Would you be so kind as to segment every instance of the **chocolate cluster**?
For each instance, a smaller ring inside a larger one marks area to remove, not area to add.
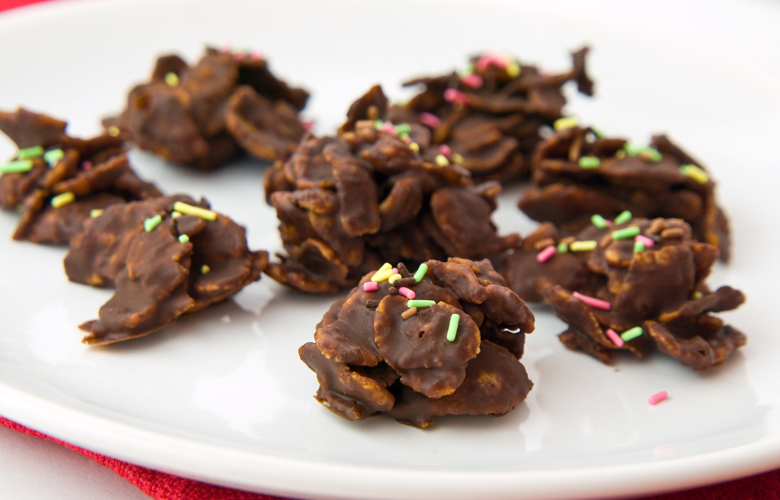
[[[273,278],[302,291],[318,293],[331,292],[354,285],[362,275],[385,262],[405,261],[413,265],[429,259],[442,260],[450,255],[479,260],[519,246],[521,239],[519,235],[499,236],[491,219],[501,187],[497,182],[473,183],[467,170],[454,163],[429,161],[420,154],[420,146],[425,146],[431,134],[422,126],[405,124],[394,125],[380,121],[360,120],[334,137],[306,137],[288,161],[278,162],[265,173],[266,198],[275,207],[280,223],[280,232],[287,255],[280,256],[281,262],[271,262],[265,271]]]
[[[110,206],[103,213],[87,222],[83,232],[74,238],[64,262],[66,273],[71,281],[97,286],[116,287],[116,293],[100,308],[98,319],[79,325],[87,334],[82,341],[88,344],[106,344],[143,336],[170,324],[179,316],[196,312],[211,304],[224,300],[258,279],[267,261],[267,252],[252,252],[247,248],[245,230],[226,216],[211,211],[205,201],[196,201],[186,196],[175,195],[142,201]]]
[[[422,86],[422,90],[405,104],[390,107],[384,115],[378,117],[396,123],[418,123],[428,127],[432,134],[432,147],[423,152],[431,160],[439,154],[442,147],[456,155],[477,181],[494,180],[502,182],[526,178],[530,171],[530,159],[535,147],[541,141],[540,128],[551,125],[564,115],[562,109],[567,102],[561,88],[568,81],[576,82],[578,90],[587,95],[593,95],[593,84],[586,71],[587,47],[572,53],[573,65],[570,70],[557,74],[549,74],[530,64],[524,64],[506,55],[490,53],[472,57],[466,70],[443,75],[417,78],[406,82],[404,86]]]
[[[694,240],[690,225],[679,219],[643,219],[621,214],[614,223],[599,216],[594,217],[594,222],[574,235],[561,231],[550,223],[544,224],[525,239],[523,248],[509,257],[504,264],[503,273],[509,285],[520,297],[530,301],[544,299],[558,317],[569,326],[558,338],[567,346],[582,350],[609,364],[615,350],[624,350],[641,357],[653,346],[695,370],[704,370],[723,363],[736,349],[746,343],[746,335],[714,315],[719,312],[733,310],[744,302],[745,295],[727,285],[712,291],[705,281],[719,255],[717,246]]]
[[[489,262],[454,258],[446,262],[430,260],[414,275],[403,265],[367,274],[347,297],[335,302],[317,326],[314,341],[299,348],[300,357],[316,374],[320,385],[315,398],[334,413],[349,420],[360,420],[376,414],[386,414],[404,423],[423,428],[431,424],[434,417],[449,415],[505,414],[525,399],[533,385],[519,359],[523,354],[525,334],[534,330],[534,317],[521,299],[511,291]]]
[[[154,185],[139,178],[130,166],[122,140],[108,135],[102,135],[88,139],[75,138],[66,133],[66,122],[22,109],[12,112],[0,112],[0,129],[14,141],[19,149],[15,159],[0,165],[0,207],[18,210],[21,218],[13,235],[14,239],[44,244],[67,245],[70,239],[80,232],[90,215],[111,205],[160,196],[160,192]]]
[[[208,50],[193,67],[174,54],[158,58],[149,82],[134,87],[128,95],[126,107],[119,116],[104,120],[107,131],[131,142],[141,149],[148,150],[170,161],[200,170],[212,170],[245,153],[257,158],[269,161],[288,158],[305,132],[297,114],[305,105],[309,94],[305,90],[292,87],[272,74],[265,59],[254,53]]]
[[[627,209],[637,217],[656,218],[681,218],[691,225],[694,239],[712,244],[719,249],[721,259],[728,261],[730,254],[729,224],[723,210],[716,204],[715,185],[704,166],[663,135],[655,135],[648,146],[638,146],[623,139],[603,137],[591,128],[574,126],[559,131],[540,144],[534,156],[532,179],[533,185],[527,189],[519,203],[521,210],[534,220],[551,222],[557,225],[583,224],[594,212],[611,219]]]

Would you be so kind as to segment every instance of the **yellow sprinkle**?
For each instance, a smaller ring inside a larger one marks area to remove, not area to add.
[[[73,202],[75,200],[75,196],[73,192],[66,192],[51,198],[51,206],[55,208],[59,208]]]
[[[110,136],[115,137],[116,137],[120,134],[120,130],[117,126],[113,125],[109,127],[108,126],[107,132]]]
[[[622,150],[618,150],[615,154],[615,157],[618,159],[622,159],[626,157],[626,151],[621,149]]]
[[[201,268],[201,274],[208,274],[211,270],[209,266],[204,264]]]
[[[703,297],[703,293],[702,292],[698,290],[693,292],[692,297],[694,299],[699,299]]]
[[[394,274],[392,268],[387,270],[381,271],[379,271],[372,276],[371,281],[373,281],[377,282],[385,280],[389,278]]]
[[[164,78],[167,85],[171,87],[175,87],[178,86],[179,82],[179,78],[177,74],[173,72],[168,72],[165,76]]]
[[[435,163],[439,166],[443,167],[449,165],[449,161],[448,160],[444,155],[440,154],[437,154],[435,158]]]
[[[680,173],[702,184],[708,182],[709,178],[708,174],[702,169],[692,164],[680,165],[679,169]]]
[[[103,209],[94,209],[90,211],[90,216],[91,218],[95,218],[102,214],[103,213]]]
[[[409,144],[409,148],[414,151],[417,152],[421,151],[419,145],[415,142],[413,142]]]
[[[173,211],[171,214],[172,219],[173,218],[177,218],[182,216],[182,213],[177,211]]]
[[[555,121],[553,126],[556,131],[560,131],[576,127],[579,125],[578,118],[571,116],[567,117],[561,118]]]
[[[454,153],[452,156],[454,163],[459,164],[463,164],[464,160],[463,156],[457,153]]]
[[[389,283],[391,283],[391,284],[398,280],[402,278],[403,277],[399,274],[398,273],[391,275],[388,279]]]
[[[597,242],[594,240],[587,240],[583,241],[576,241],[572,242],[569,246],[570,251],[574,252],[585,251],[590,251],[594,250],[597,246]]]
[[[190,215],[194,215],[203,218],[203,219],[212,221],[216,220],[217,214],[213,211],[194,206],[178,201],[174,203],[173,209],[183,214]]]
[[[389,262],[385,262],[377,271],[378,272],[382,272],[392,268],[392,266]]]
[[[506,71],[508,76],[513,78],[519,76],[521,72],[521,69],[519,65],[516,61],[512,60],[511,59],[508,65],[507,64]]]

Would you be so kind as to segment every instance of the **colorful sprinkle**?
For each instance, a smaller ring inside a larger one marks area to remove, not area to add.
[[[208,274],[211,270],[210,266],[209,266],[205,264],[201,266],[201,274],[206,275],[204,274]]]
[[[598,214],[594,214],[591,218],[591,221],[594,226],[600,229],[603,229],[607,227],[606,220],[602,216]]]
[[[401,313],[401,317],[406,320],[416,315],[417,311],[417,307],[412,307],[408,309],[407,309]]]
[[[103,209],[92,209],[90,212],[90,218],[95,218],[99,216],[103,213]]]
[[[42,146],[38,145],[39,146],[35,146],[21,149],[18,152],[17,157],[19,160],[23,160],[27,159],[40,157],[43,154],[44,150]]]
[[[377,272],[381,272],[392,269],[393,267],[389,262],[385,262],[377,271]]]
[[[707,173],[702,169],[692,164],[680,165],[679,169],[680,173],[702,184],[703,184],[709,181],[709,177]]]
[[[34,163],[30,160],[18,160],[16,161],[11,161],[0,165],[0,173],[6,174],[7,173],[19,173],[26,172],[32,169]]]
[[[668,394],[666,391],[662,391],[655,394],[654,394],[648,399],[648,403],[652,405],[655,405],[667,399],[668,398]]]
[[[363,290],[366,291],[374,291],[378,290],[378,282],[374,281],[370,281],[363,283]]]
[[[633,238],[638,235],[641,231],[640,227],[634,226],[630,226],[628,227],[616,230],[611,233],[611,238],[614,240],[620,240],[624,239]]]
[[[580,124],[576,117],[570,116],[571,117],[566,117],[558,119],[554,122],[553,127],[556,131],[560,131],[576,127]]]
[[[417,143],[413,142],[409,144],[409,148],[414,151],[419,153],[420,149],[419,145]]]
[[[453,88],[447,88],[444,93],[444,99],[448,102],[463,104],[467,104],[468,98],[465,93]]]
[[[619,348],[624,346],[625,343],[623,339],[612,329],[607,329],[606,332],[607,337]]]
[[[172,72],[167,72],[164,78],[165,83],[170,87],[175,87],[179,85],[179,77],[176,73]]]
[[[398,289],[398,293],[411,300],[415,298],[416,295],[414,291],[406,287],[399,287]]]
[[[643,335],[643,331],[642,327],[637,326],[623,332],[620,336],[625,342],[627,342],[636,338]]]
[[[435,162],[438,166],[442,167],[450,165],[449,164],[449,162],[445,155],[439,154],[437,154],[435,158]]]
[[[593,240],[586,240],[584,241],[575,241],[569,244],[569,249],[573,252],[586,251],[590,251],[594,250],[597,246],[597,241]]]
[[[303,125],[304,130],[308,132],[313,130],[315,124],[313,120],[307,120],[302,122],[302,127]]]
[[[453,162],[457,164],[463,164],[464,160],[463,156],[461,154],[455,153],[452,156]]]
[[[181,234],[180,236],[179,234],[178,241],[183,244],[189,242],[190,240],[189,236],[186,234]]]
[[[397,132],[395,127],[390,123],[386,122],[381,126],[380,131],[384,132],[394,137],[397,136]]]
[[[159,225],[162,221],[162,215],[158,214],[150,218],[144,219],[144,228],[145,232],[150,232]]]
[[[556,249],[558,253],[567,253],[569,249],[568,245],[565,243],[562,242],[557,245]]]
[[[458,325],[460,318],[459,314],[453,314],[450,318],[446,339],[452,343],[456,338],[457,333]]]
[[[636,156],[646,147],[627,142],[626,142],[624,146],[624,149],[628,155],[632,156]]]
[[[643,242],[638,240],[635,240],[634,245],[633,252],[636,253],[644,252],[645,250],[645,246]]]
[[[177,211],[173,211],[171,214],[171,217],[175,219],[181,217],[182,215],[182,213]]]
[[[646,147],[639,151],[638,156],[643,159],[656,163],[660,162],[662,159],[662,154],[654,148],[650,147]]]
[[[507,75],[512,78],[519,76],[521,72],[521,68],[519,64],[515,61],[510,61],[506,68]]]
[[[441,120],[437,116],[427,112],[423,112],[419,114],[419,120],[422,124],[432,128],[437,128],[441,124]]]
[[[412,300],[407,300],[407,307],[425,308],[434,306],[437,302],[433,300],[427,300],[416,299]]]
[[[509,60],[508,62],[507,58],[499,54],[493,53],[486,53],[481,56],[477,61],[474,67],[479,71],[484,72],[491,64],[499,68],[504,69],[507,67]]]
[[[545,248],[537,253],[536,260],[541,263],[545,262],[551,258],[556,254],[557,250],[555,246],[551,245]]]
[[[411,127],[408,123],[404,123],[396,126],[395,125],[395,130],[398,135],[400,136],[402,135],[411,133]]]
[[[383,281],[389,278],[394,274],[391,267],[391,269],[388,269],[381,271],[376,272],[372,277],[371,280],[375,282]]]
[[[428,270],[428,265],[424,263],[419,266],[419,267],[415,273],[414,278],[416,282],[420,282],[425,276]]]
[[[692,298],[696,300],[697,300],[703,297],[703,293],[701,291],[697,290],[692,293]]]
[[[582,156],[578,162],[579,166],[583,169],[597,169],[600,165],[600,158],[593,156]]]
[[[93,168],[93,164],[91,161],[87,160],[86,160],[82,162],[80,166],[81,169],[87,171],[91,170]]]
[[[115,137],[119,136],[120,132],[121,132],[119,128],[115,125],[113,125],[108,127],[107,131],[110,136]]]
[[[633,216],[631,212],[627,210],[622,212],[614,219],[614,224],[618,224],[616,225],[622,224],[631,220]]]
[[[452,154],[451,149],[448,145],[444,144],[443,144],[439,146],[439,153],[440,153],[446,157],[448,157]]]
[[[605,310],[611,310],[611,303],[607,302],[607,301],[584,295],[580,293],[575,291],[572,295],[588,305],[594,308]]]
[[[75,201],[75,194],[69,191],[58,195],[52,198],[50,203],[52,207],[57,208],[67,205]]]
[[[64,156],[64,153],[62,149],[56,149],[45,152],[43,155],[43,160],[50,166],[52,166],[59,162]]]
[[[635,237],[635,240],[643,243],[644,247],[649,248],[654,246],[655,242],[654,240],[646,236],[640,234]]]
[[[192,215],[200,217],[206,220],[212,221],[216,220],[217,214],[213,211],[194,206],[178,201],[174,203],[173,209],[184,214],[188,215]]]
[[[482,87],[484,83],[482,77],[475,73],[471,73],[461,77],[461,82],[465,85],[472,88],[477,89]]]
[[[392,284],[401,279],[402,279],[402,276],[396,272],[395,272],[388,278],[388,282]]]

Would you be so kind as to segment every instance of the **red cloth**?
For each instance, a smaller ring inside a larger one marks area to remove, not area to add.
[[[0,424],[11,429],[33,436],[54,441],[91,459],[110,468],[146,494],[157,500],[284,500],[278,497],[245,492],[208,484],[152,470],[107,457],[58,440],[4,418],[0,416]],[[647,497],[640,500],[728,500],[743,499],[780,500],[780,469],[770,472],[717,485],[663,495]],[[48,0],[0,0],[0,12],[25,5],[42,2]]]

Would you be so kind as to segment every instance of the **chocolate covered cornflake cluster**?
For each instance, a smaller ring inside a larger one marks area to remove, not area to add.
[[[280,256],[281,262],[271,262],[265,271],[274,279],[302,291],[318,293],[331,292],[354,285],[361,276],[385,262],[405,261],[416,264],[429,259],[443,260],[450,255],[479,260],[519,246],[521,239],[518,233],[500,237],[490,219],[501,187],[495,181],[475,185],[466,170],[454,163],[428,161],[420,154],[419,144],[425,145],[430,134],[423,126],[366,120],[359,120],[334,137],[306,137],[288,161],[278,162],[265,173],[266,198],[275,207],[280,223],[280,232],[287,255]]]
[[[712,291],[705,281],[720,253],[715,245],[694,240],[690,225],[679,219],[654,219],[634,218],[627,211],[611,221],[596,214],[588,226],[574,235],[567,234],[548,222],[525,239],[523,248],[510,256],[504,264],[503,273],[509,285],[520,297],[530,301],[544,299],[569,327],[558,337],[568,347],[581,349],[605,363],[612,362],[612,351],[625,350],[641,358],[652,345],[694,370],[704,370],[723,363],[736,349],[746,343],[746,335],[716,316],[718,312],[733,310],[746,301],[743,293],[726,285]]]
[[[109,301],[100,308],[98,319],[79,325],[87,333],[82,342],[89,344],[107,344],[146,335],[172,323],[179,316],[196,312],[211,304],[225,300],[259,277],[267,261],[267,253],[247,249],[245,230],[226,216],[211,211],[206,201],[196,201],[182,194],[107,207],[100,215],[88,221],[83,232],[74,238],[64,262],[66,273],[71,281],[97,286],[116,287],[116,292]]]
[[[465,71],[449,73],[441,76],[421,77],[406,82],[404,86],[422,86],[423,90],[405,104],[392,106],[384,114],[380,105],[375,108],[380,112],[375,116],[368,113],[360,118],[379,118],[396,123],[418,123],[428,128],[432,134],[431,147],[422,151],[429,161],[441,154],[442,147],[460,159],[463,167],[470,171],[477,181],[494,180],[505,182],[528,177],[530,170],[530,158],[535,147],[541,140],[540,127],[549,126],[564,115],[562,110],[567,101],[560,88],[568,81],[576,82],[578,90],[587,95],[593,95],[593,84],[586,71],[587,46],[573,53],[573,67],[568,71],[557,74],[547,74],[535,66],[521,63],[506,55],[490,53],[472,57]],[[365,112],[373,110],[366,105]]]
[[[715,184],[702,164],[694,159],[663,135],[654,136],[649,146],[640,146],[618,138],[606,138],[590,127],[579,127],[574,120],[566,118],[556,124],[560,130],[540,144],[534,156],[532,179],[533,185],[527,189],[519,203],[521,210],[534,220],[551,222],[557,225],[582,225],[593,212],[608,218],[614,217],[628,209],[636,216],[651,218],[681,218],[691,225],[694,239],[712,244],[719,249],[721,259],[728,261],[730,254],[729,224],[723,211],[716,203]]]
[[[0,130],[15,142],[19,149],[14,159],[0,165],[0,207],[18,210],[20,219],[12,238],[42,244],[67,245],[70,239],[80,232],[85,222],[91,215],[111,205],[160,196],[160,192],[154,185],[139,178],[131,167],[121,140],[106,134],[84,140],[66,134],[66,122],[21,108],[13,112],[0,112]]]
[[[434,417],[449,415],[505,414],[525,399],[533,385],[519,359],[523,354],[525,334],[534,330],[534,316],[487,260],[477,261],[452,257],[446,262],[429,260],[412,275],[402,263],[395,268],[387,264],[364,276],[348,296],[335,302],[317,326],[314,341],[299,348],[300,357],[316,374],[320,385],[315,398],[334,413],[348,420],[360,420],[376,414],[385,414],[407,424],[423,428],[431,425]]]
[[[170,161],[200,170],[214,169],[245,153],[253,157],[269,161],[288,158],[305,132],[297,114],[306,104],[308,93],[303,89],[292,87],[272,74],[266,60],[254,52],[220,51],[209,48],[197,63],[191,66],[178,56],[169,55],[158,58],[149,82],[134,87],[128,95],[126,108],[119,116],[103,120],[107,131],[131,142],[141,149],[150,151]]]

